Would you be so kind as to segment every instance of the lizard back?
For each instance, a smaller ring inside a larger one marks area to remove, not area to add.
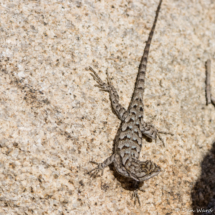
[[[154,32],[157,20],[161,5],[162,0],[160,0],[159,4],[157,8],[156,15],[147,41],[144,50],[139,67],[134,90],[129,107],[127,111],[127,116],[125,116],[125,120],[121,123],[115,143],[115,153],[118,153],[120,155],[123,166],[128,166],[131,160],[130,158],[138,159],[142,146],[142,136],[141,127],[144,123],[143,120],[143,116],[144,106],[142,101],[143,97],[145,78],[146,68],[149,52],[150,46]]]

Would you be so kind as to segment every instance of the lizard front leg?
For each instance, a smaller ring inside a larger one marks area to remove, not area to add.
[[[96,177],[101,170],[102,172],[102,176],[103,174],[104,168],[108,166],[114,161],[115,157],[114,153],[113,155],[109,157],[102,163],[98,163],[94,161],[89,161],[92,163],[97,165],[98,166],[87,173],[90,174],[91,177]]]
[[[142,192],[144,192],[144,190],[140,188],[140,182],[135,181],[134,184],[135,190],[133,191],[131,199],[134,199],[134,205],[136,205],[137,200],[139,204],[141,207],[140,198],[139,200],[138,190]],[[144,182],[143,181],[141,186],[143,186]]]
[[[107,74],[107,83],[104,83],[100,78],[96,72],[90,67],[89,68],[92,72],[91,74],[94,79],[97,83],[99,85],[95,85],[95,86],[99,87],[101,91],[105,91],[109,93],[110,97],[111,104],[113,111],[121,121],[124,121],[125,118],[128,114],[126,110],[119,102],[119,96],[116,90],[111,83],[109,78],[108,71]]]
[[[142,121],[140,125],[140,129],[143,135],[144,135],[150,138],[151,139],[157,140],[157,136],[160,139],[164,146],[165,146],[164,142],[160,134],[166,134],[173,135],[173,134],[169,132],[161,131],[158,130],[152,125]]]

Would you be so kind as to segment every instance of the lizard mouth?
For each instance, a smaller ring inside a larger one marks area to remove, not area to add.
[[[138,177],[139,181],[144,181],[149,179],[159,174],[160,171],[156,171],[158,172],[154,172],[150,174],[148,174],[140,178],[139,179]]]

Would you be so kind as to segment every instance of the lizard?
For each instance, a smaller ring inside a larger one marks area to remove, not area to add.
[[[161,172],[161,167],[150,160],[142,161],[138,160],[142,146],[142,138],[145,136],[153,140],[157,140],[157,137],[164,143],[160,135],[161,133],[166,134],[170,134],[172,133],[158,131],[154,126],[148,123],[144,122],[143,117],[144,108],[143,101],[143,97],[145,78],[146,69],[150,47],[162,1],[160,0],[156,11],[156,15],[150,32],[144,50],[139,67],[135,85],[132,97],[127,111],[119,102],[119,96],[116,90],[112,84],[107,70],[107,83],[104,83],[96,72],[90,66],[89,69],[94,79],[97,83],[96,87],[99,87],[101,91],[104,91],[109,93],[112,109],[113,111],[121,121],[121,124],[116,135],[114,142],[114,153],[102,163],[98,163],[94,161],[89,161],[92,163],[97,165],[97,167],[88,172],[92,177],[96,177],[101,170],[103,174],[103,169],[113,163],[114,169],[122,176],[126,177],[132,180],[135,187],[132,197],[135,205],[137,200],[140,206],[140,201],[138,196],[139,184],[157,175]]]

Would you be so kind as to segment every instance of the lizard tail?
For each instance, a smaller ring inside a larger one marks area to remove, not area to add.
[[[146,69],[149,52],[150,47],[151,43],[155,28],[158,17],[159,12],[161,7],[162,0],[160,0],[159,4],[157,8],[156,14],[153,25],[150,32],[148,39],[146,43],[139,67],[139,68],[136,80],[134,92],[132,97],[132,101],[134,101],[138,99],[140,99],[142,100],[144,88],[145,78]]]

